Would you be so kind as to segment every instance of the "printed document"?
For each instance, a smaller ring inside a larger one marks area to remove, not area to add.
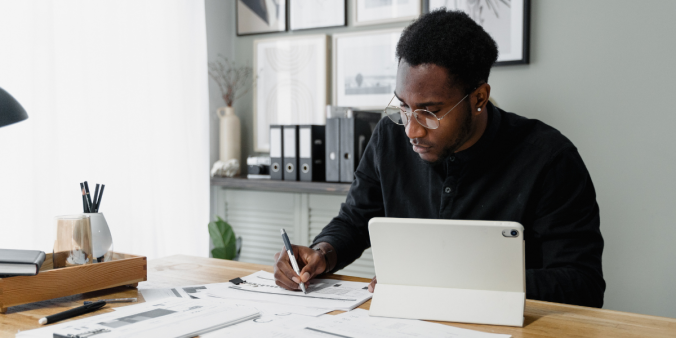
[[[343,281],[332,279],[312,279],[307,287],[307,294],[297,291],[292,291],[281,288],[275,284],[273,274],[265,271],[260,271],[245,277],[240,278],[247,282],[237,285],[232,284],[207,293],[224,298],[233,298],[272,302],[290,305],[336,310],[349,311],[362,304],[372,298],[372,293],[368,292],[368,283]]]
[[[208,300],[178,298],[174,297],[151,303],[145,303],[129,306],[123,310],[49,326],[38,329],[20,332],[15,336],[19,338],[86,337],[104,338],[177,337],[192,337],[256,318],[260,316],[259,311],[251,307]]]

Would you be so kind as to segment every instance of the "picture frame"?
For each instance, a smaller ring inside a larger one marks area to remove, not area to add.
[[[256,81],[253,92],[254,133],[254,152],[268,152],[270,148],[269,143],[269,125],[274,124],[280,125],[307,124],[325,125],[325,114],[329,96],[328,87],[328,46],[329,36],[324,34],[320,34],[274,39],[266,39],[254,40],[254,77]]]
[[[306,30],[320,28],[347,26],[347,0],[315,0],[311,1],[303,0],[288,0],[288,8],[289,14],[288,19],[290,31]]]
[[[287,17],[287,0],[236,0],[236,35],[239,36],[262,34],[287,31],[288,24]]]
[[[422,12],[422,4],[421,0],[394,0],[390,1],[376,0],[352,0],[353,14],[353,24],[356,26],[379,24],[414,20],[420,16]]]
[[[461,10],[465,12],[488,32],[498,45],[499,55],[495,66],[505,65],[526,64],[530,62],[529,54],[530,48],[530,0],[424,0],[423,5],[423,12],[428,13],[436,8],[445,7],[452,10]]]
[[[396,46],[404,28],[396,28],[394,29],[380,30],[340,34],[333,35],[332,48],[333,55],[332,74],[332,105],[364,109],[384,109],[388,102],[392,98],[396,81],[398,62],[396,58]]]

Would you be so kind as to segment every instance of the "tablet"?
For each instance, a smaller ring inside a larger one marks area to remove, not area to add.
[[[368,223],[376,275],[378,280],[370,310],[370,315],[403,318],[435,320],[500,325],[523,326],[525,299],[525,264],[523,228],[519,223],[498,221],[443,220],[389,218],[374,218]]]

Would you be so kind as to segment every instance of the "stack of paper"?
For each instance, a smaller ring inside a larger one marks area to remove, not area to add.
[[[167,298],[157,302],[132,305],[127,307],[123,310],[49,326],[44,328],[20,332],[16,337],[21,338],[86,337],[94,336],[102,338],[164,337],[192,337],[242,322],[257,318],[261,315],[257,309],[243,305],[229,304],[212,300],[202,300],[175,298]]]
[[[198,335],[207,338],[223,337],[262,338],[268,337],[281,338],[293,337],[310,338],[316,337],[379,338],[405,338],[432,337],[455,338],[506,338],[511,336],[486,333],[416,320],[370,317],[367,311],[358,309],[335,316],[321,314],[334,310],[351,310],[372,297],[366,288],[368,284],[325,279],[313,280],[308,287],[308,294],[276,287],[272,273],[262,271],[241,278],[247,282],[238,285],[223,283],[175,287],[170,285],[161,285],[147,293],[142,290],[144,296],[165,297],[159,300],[119,308],[114,312],[49,326],[44,328],[21,332],[16,336],[20,338],[85,337],[105,338],[116,337],[190,337]]]

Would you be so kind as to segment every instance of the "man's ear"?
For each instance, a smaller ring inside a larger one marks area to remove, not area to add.
[[[486,106],[489,101],[490,94],[491,88],[489,84],[483,83],[474,91],[470,97],[471,108],[472,110],[472,114],[477,115],[481,114],[481,112],[485,111]]]

